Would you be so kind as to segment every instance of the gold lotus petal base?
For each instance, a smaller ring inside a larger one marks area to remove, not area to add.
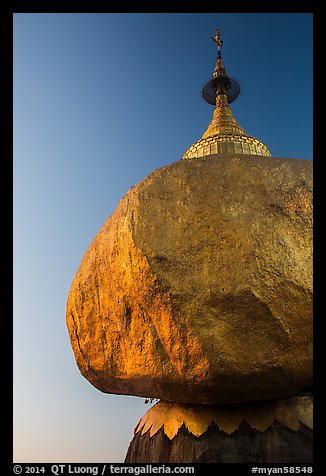
[[[313,412],[312,396],[297,396],[292,398],[273,401],[249,404],[222,406],[194,405],[172,403],[161,401],[152,407],[141,419],[135,429],[135,433],[141,432],[141,436],[149,431],[150,437],[154,436],[162,426],[167,437],[171,440],[175,437],[182,425],[186,427],[190,433],[197,437],[206,432],[211,423],[215,423],[219,429],[229,435],[236,431],[242,423],[246,423],[259,432],[264,432],[273,425],[276,421],[291,430],[297,432],[302,424],[312,430],[313,424],[312,418]]]

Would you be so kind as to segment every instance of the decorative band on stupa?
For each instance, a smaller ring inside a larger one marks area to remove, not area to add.
[[[219,30],[216,30],[215,37],[211,37],[217,45],[218,53],[216,64],[212,78],[203,88],[202,95],[205,101],[215,106],[213,117],[207,129],[202,138],[189,147],[182,159],[203,157],[204,156],[214,154],[244,154],[264,156],[271,156],[269,149],[258,139],[247,134],[243,128],[241,128],[236,120],[233,116],[229,104],[238,97],[240,90],[239,84],[233,79],[228,76],[223,63],[221,55],[221,47],[223,43],[220,36]]]

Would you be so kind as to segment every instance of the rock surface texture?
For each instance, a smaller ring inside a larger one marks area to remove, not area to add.
[[[85,255],[73,282],[67,302],[67,324],[76,360],[82,375],[103,392],[160,398],[167,401],[206,404],[225,404],[289,396],[312,383],[312,167],[311,161],[253,156],[210,156],[179,161],[155,171],[126,194],[93,241]]]

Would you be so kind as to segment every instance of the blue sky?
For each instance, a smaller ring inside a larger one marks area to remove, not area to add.
[[[266,144],[273,156],[312,159],[312,14],[232,13],[124,14],[30,14],[16,13],[14,17],[14,376],[14,462],[122,462],[138,420],[149,409],[142,398],[103,394],[90,385],[80,374],[74,360],[65,323],[65,306],[71,283],[83,256],[94,237],[127,191],[154,170],[180,159],[188,147],[203,135],[211,119],[213,108],[201,99],[201,88],[210,79],[215,63],[217,49],[210,38],[219,27],[224,41],[222,53],[227,72],[241,84],[241,96],[231,105],[235,118],[246,131]]]

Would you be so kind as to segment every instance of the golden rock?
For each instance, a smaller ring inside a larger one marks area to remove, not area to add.
[[[179,161],[155,171],[126,194],[93,241],[85,255],[71,287],[67,304],[67,324],[76,360],[82,375],[103,392],[143,396],[184,403],[216,405],[286,397],[311,384],[312,380],[312,163],[304,160],[240,155],[210,156]]]

